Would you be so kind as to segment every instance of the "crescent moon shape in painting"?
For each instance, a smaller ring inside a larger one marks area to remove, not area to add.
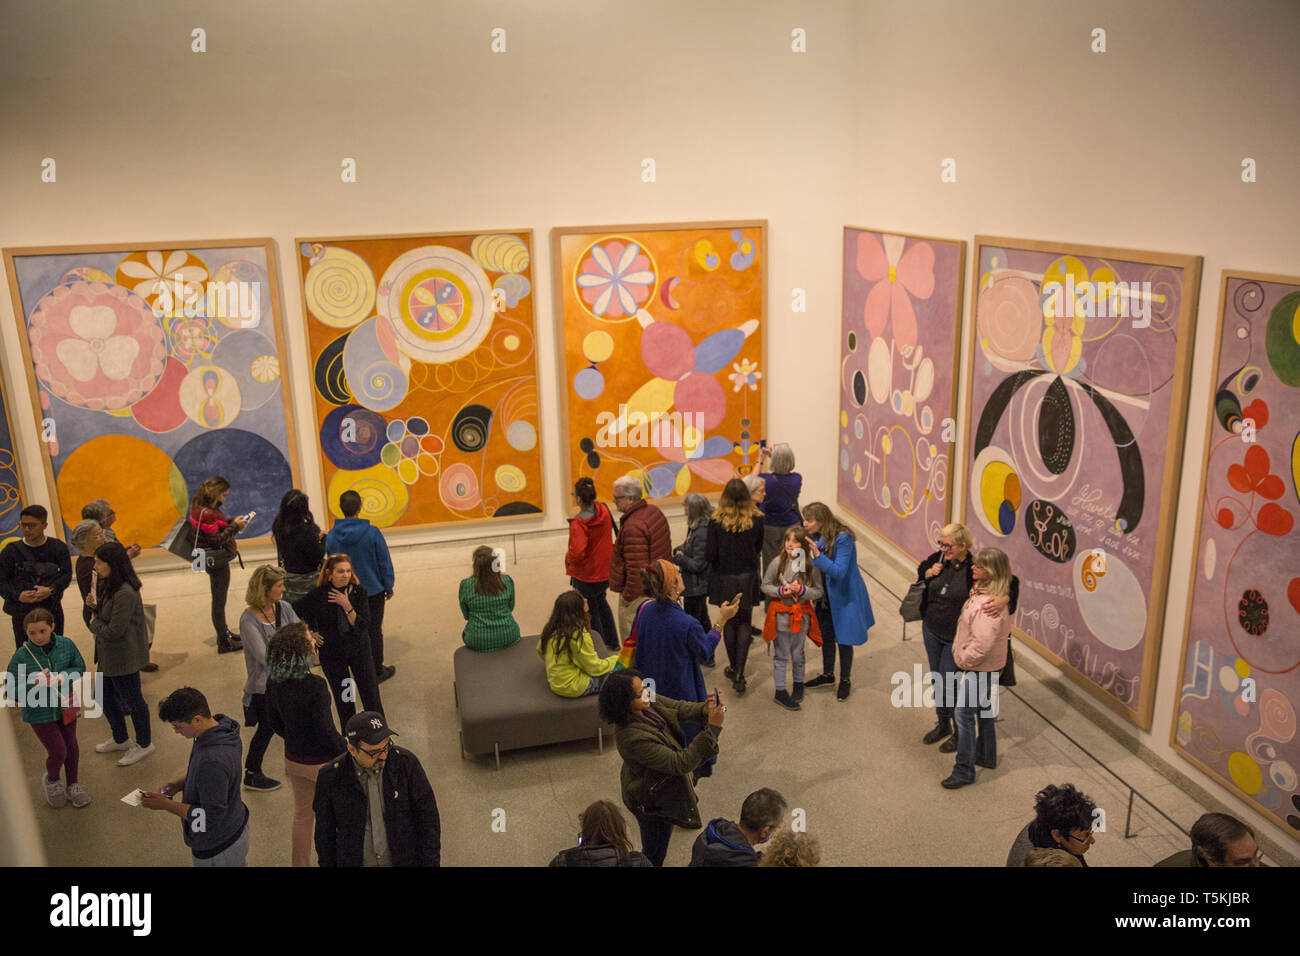
[[[660,291],[660,296],[662,301],[665,306],[674,311],[680,309],[680,305],[672,296],[672,290],[680,281],[680,277],[669,277],[661,286]]]

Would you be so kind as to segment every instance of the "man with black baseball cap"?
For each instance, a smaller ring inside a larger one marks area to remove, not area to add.
[[[416,756],[394,745],[395,732],[388,727],[383,714],[368,710],[352,716],[345,725],[347,752],[319,770],[313,807],[316,816],[315,839],[320,867],[438,866],[440,862],[440,822],[434,793]]]

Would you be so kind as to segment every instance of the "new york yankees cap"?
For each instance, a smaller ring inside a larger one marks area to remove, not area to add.
[[[355,744],[361,742],[372,746],[380,743],[389,736],[398,735],[387,726],[385,718],[381,713],[373,711],[363,711],[352,716],[346,723],[345,736],[349,743]]]

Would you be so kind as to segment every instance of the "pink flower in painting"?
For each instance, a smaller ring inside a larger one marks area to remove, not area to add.
[[[901,236],[860,233],[858,237],[857,270],[863,278],[876,283],[869,292],[864,307],[864,324],[872,337],[880,337],[892,318],[894,340],[904,355],[909,354],[917,344],[917,322],[910,296],[926,300],[934,291],[934,251],[928,243],[916,242],[904,252],[905,239]]]
[[[649,259],[636,243],[625,243],[615,240],[604,244],[593,245],[580,267],[576,280],[583,300],[597,317],[621,318],[635,315],[641,305],[647,301],[652,293],[656,278]]]

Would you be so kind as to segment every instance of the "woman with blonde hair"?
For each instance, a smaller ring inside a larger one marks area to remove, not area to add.
[[[737,598],[738,612],[724,624],[723,639],[730,664],[724,671],[738,697],[746,691],[745,667],[751,641],[752,607],[759,589],[758,563],[764,538],[764,519],[753,503],[748,487],[742,479],[731,479],[724,487],[717,510],[708,526],[706,551],[709,567],[709,602],[720,607]]]
[[[996,675],[1006,663],[1010,628],[1010,619],[1001,600],[1009,594],[1012,577],[1006,553],[996,548],[984,548],[975,553],[972,562],[973,588],[961,611],[952,650],[953,661],[961,675],[953,710],[958,731],[957,756],[953,771],[941,784],[948,789],[956,789],[975,782],[975,765],[995,770],[997,760],[995,726],[997,703]]]
[[[947,693],[956,681],[956,668],[953,662],[953,645],[960,616],[974,585],[971,556],[972,538],[969,530],[959,523],[950,523],[942,528],[937,541],[939,550],[924,559],[918,566],[916,581],[926,583],[922,598],[922,631],[936,703],[937,723],[923,738],[923,743],[930,744],[945,740],[939,749],[945,753],[957,752],[958,732],[952,722],[954,704]],[[1013,575],[1005,594],[984,603],[982,613],[995,616],[1004,611],[1010,614],[1016,611],[1019,584]]]
[[[819,865],[821,858],[820,844],[816,837],[806,833],[796,833],[788,829],[782,829],[775,834],[764,848],[758,864],[759,867],[814,867]]]
[[[328,555],[322,565],[318,585],[292,606],[299,617],[316,635],[320,664],[334,696],[342,727],[356,712],[355,697],[359,694],[364,710],[383,712],[370,644],[367,594],[354,576],[350,557],[342,552]],[[350,677],[356,690],[351,700],[345,699],[344,691]]]
[[[262,771],[263,757],[275,732],[267,717],[265,694],[267,682],[267,652],[270,638],[283,626],[300,620],[292,607],[285,599],[286,573],[280,568],[262,564],[252,572],[246,591],[246,608],[239,619],[239,629],[248,677],[243,690],[244,723],[246,727],[256,727],[256,732],[247,749],[243,786],[247,790],[268,791],[279,789],[280,782],[266,776]]]

